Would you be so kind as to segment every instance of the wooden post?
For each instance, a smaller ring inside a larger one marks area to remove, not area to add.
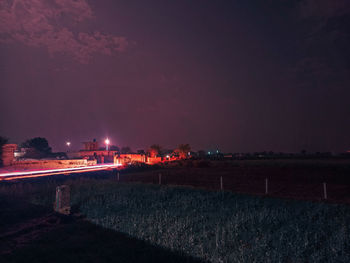
[[[325,181],[323,184],[324,198],[325,199],[327,199],[327,187]]]
[[[159,174],[159,185],[161,185],[161,176],[162,176],[160,172]]]
[[[222,192],[223,190],[223,179],[221,175],[220,177],[220,188]]]
[[[265,178],[265,194],[268,194],[268,178]]]

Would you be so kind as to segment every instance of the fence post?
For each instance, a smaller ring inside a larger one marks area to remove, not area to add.
[[[220,177],[220,188],[222,192],[223,190],[223,179],[221,175]]]
[[[159,185],[161,185],[161,176],[162,176],[160,172],[159,174]]]
[[[265,178],[265,194],[268,194],[268,178]]]
[[[324,199],[327,199],[327,187],[325,182],[324,181],[323,185]]]

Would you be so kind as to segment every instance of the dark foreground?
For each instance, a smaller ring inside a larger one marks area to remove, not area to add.
[[[0,195],[0,253],[1,263],[10,262],[66,262],[64,263],[73,262],[200,262],[197,260],[183,256],[130,237],[124,234],[102,228],[91,223],[83,219],[72,216],[62,216],[52,212],[48,209],[41,206],[32,205],[21,200],[15,200]]]
[[[309,161],[277,162],[272,160],[260,162],[242,162],[201,164],[193,162],[182,162],[171,166],[135,168],[118,171],[107,171],[86,175],[64,175],[6,182],[0,182],[0,262],[187,262],[195,262],[193,258],[181,256],[185,254],[213,262],[350,262],[349,230],[350,220],[349,206],[334,203],[349,203],[350,162],[327,162]],[[70,185],[73,216],[60,216],[52,212],[56,185]],[[322,184],[326,180],[329,192],[327,201],[322,199]],[[264,193],[264,180],[267,176],[269,180],[269,194]],[[222,176],[224,191],[219,191]],[[306,199],[318,202],[303,201],[290,199]],[[180,187],[172,185],[185,185],[193,187]]]

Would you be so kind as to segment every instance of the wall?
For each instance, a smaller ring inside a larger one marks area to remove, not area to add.
[[[148,163],[151,164],[156,164],[157,163],[162,162],[162,157],[149,157],[148,159]]]
[[[99,163],[102,163],[101,156],[103,156],[103,163],[112,163],[113,161],[114,155],[118,152],[116,151],[109,151],[103,150],[99,150],[97,151],[80,151],[76,153],[80,158],[89,157],[94,157],[96,154]]]
[[[128,164],[134,162],[141,162],[145,163],[146,161],[146,155],[142,154],[119,154],[121,155],[116,155],[114,158],[114,163],[117,164]]]
[[[1,158],[3,162],[3,166],[8,166],[12,165],[15,160],[14,156],[14,152],[17,148],[17,144],[6,144],[2,146],[2,154]]]
[[[109,151],[103,150],[100,150],[96,151],[80,151],[76,153],[81,157],[92,156],[96,153],[97,156],[103,155],[104,156],[114,156],[117,151]]]
[[[48,169],[63,168],[82,167],[96,164],[96,160],[91,160],[81,159],[75,160],[77,159],[73,160],[28,160],[16,161],[12,163],[13,167],[26,169]]]

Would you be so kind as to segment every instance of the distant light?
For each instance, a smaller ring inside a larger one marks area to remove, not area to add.
[[[105,141],[106,147],[106,151],[110,150],[109,149],[108,146],[109,148],[110,140],[107,138]]]
[[[219,153],[219,150],[215,151],[218,153]]]
[[[170,156],[168,155],[166,155],[166,158],[170,158]]]
[[[69,147],[71,143],[72,142],[67,141],[69,142],[66,142],[66,145]]]
[[[210,155],[211,153],[209,150],[208,154]]]
[[[192,153],[188,152],[188,156],[189,155]]]

